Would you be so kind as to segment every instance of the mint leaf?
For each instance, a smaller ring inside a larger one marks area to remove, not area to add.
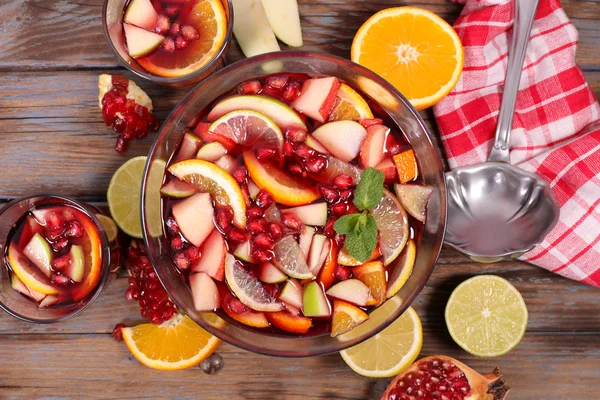
[[[377,205],[381,200],[383,196],[384,175],[383,172],[373,168],[367,168],[361,175],[360,181],[356,189],[354,199],[353,201],[357,208],[362,211],[371,209]]]
[[[375,249],[377,245],[378,232],[376,222],[373,216],[369,214],[352,214],[358,216],[357,233],[346,235],[346,247],[350,255],[360,262],[364,262],[368,260]]]
[[[355,234],[356,227],[359,223],[359,220],[361,216],[360,214],[349,214],[343,216],[336,220],[334,224],[334,228],[337,233],[341,235],[351,235]]]

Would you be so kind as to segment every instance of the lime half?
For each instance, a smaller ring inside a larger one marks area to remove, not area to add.
[[[481,275],[469,279],[460,284],[453,292],[448,301],[445,312],[445,318],[448,329],[454,341],[466,351],[476,356],[483,357],[496,357],[506,354],[520,342],[525,333],[528,320],[528,313],[526,305],[521,295],[514,286],[501,277],[490,275]]]

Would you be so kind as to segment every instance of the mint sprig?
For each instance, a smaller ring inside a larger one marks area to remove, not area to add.
[[[355,192],[354,203],[357,208],[363,212],[359,214],[348,214],[338,219],[334,224],[334,228],[337,233],[341,235],[345,235],[345,244],[349,254],[360,262],[364,262],[368,260],[375,249],[377,245],[378,231],[375,219],[368,211],[376,206],[381,201],[383,194],[384,174],[380,171],[373,168],[368,168],[361,174],[361,178]]]

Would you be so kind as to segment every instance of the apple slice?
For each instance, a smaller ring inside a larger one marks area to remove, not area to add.
[[[85,265],[85,257],[84,252],[82,247],[78,245],[72,245],[69,253],[70,261],[69,265],[62,272],[67,276],[73,281],[78,283],[83,280]]]
[[[297,2],[296,0],[262,0],[263,5],[268,19],[272,29],[277,38],[288,45],[294,47],[299,47],[303,45],[302,34]]]
[[[327,223],[328,210],[328,206],[326,202],[320,202],[286,209],[282,210],[282,213],[289,213],[295,215],[303,223],[307,225],[316,226],[323,226]]]
[[[292,107],[297,110],[321,123],[325,122],[328,118],[335,104],[340,83],[338,79],[334,77],[326,77],[322,78],[314,78],[306,80],[301,88],[301,92],[297,99],[292,103]],[[330,150],[325,144],[321,142],[326,147]]]
[[[303,252],[304,258],[308,260],[308,256],[313,238],[313,237],[316,232],[316,228],[307,225],[303,225],[299,238],[299,245]]]
[[[133,25],[124,24],[124,31],[129,55],[134,58],[139,58],[147,55],[153,52],[161,45],[164,40],[164,36],[158,34],[138,27]]]
[[[230,174],[232,173],[235,168],[237,168],[240,164],[238,160],[232,156],[227,154],[221,157],[214,162],[217,165],[222,168]],[[216,143],[218,142],[214,142],[212,143]]]
[[[396,194],[402,206],[408,213],[419,221],[424,222],[426,217],[426,207],[433,190],[432,188],[413,184],[395,184],[394,186]]]
[[[193,186],[176,178],[172,178],[162,187],[160,191],[162,195],[169,197],[176,198],[185,198],[190,196],[196,193],[196,188]]]
[[[266,262],[261,264],[257,267],[257,276],[262,282],[267,283],[278,283],[285,282],[288,278],[286,274],[285,274],[271,263],[270,262]]]
[[[218,160],[222,157],[227,154],[227,150],[221,143],[217,142],[212,142],[206,144],[199,149],[197,153],[196,158],[211,162],[214,162]]]
[[[321,234],[317,234],[313,237],[309,253],[308,262],[309,267],[314,275],[317,276],[320,269],[325,259],[320,257],[327,242],[327,252],[329,249],[329,245],[327,237]],[[321,261],[321,264],[318,262]]]
[[[245,262],[252,263],[256,262],[255,261],[251,254],[251,245],[250,240],[246,240],[246,241],[242,243],[237,246],[233,253],[234,256],[241,260]]]
[[[53,254],[49,244],[40,233],[35,233],[23,251],[23,254],[36,266],[49,278],[50,278],[52,274],[51,265]]]
[[[233,12],[235,16],[233,30],[235,36],[245,56],[250,57],[260,54],[272,52],[281,50],[275,37],[263,6],[260,0],[233,0]]]
[[[386,126],[377,124],[367,127],[367,135],[361,147],[359,161],[363,168],[375,167],[384,159],[385,144],[387,136],[390,131]]]
[[[305,144],[318,152],[325,154],[330,154],[328,150],[319,142],[311,135],[307,135],[307,136],[305,140]]]
[[[191,268],[193,272],[201,272],[205,273],[212,278],[222,282],[224,278],[224,266],[227,249],[225,241],[221,233],[217,229],[213,229],[200,248],[201,257],[193,264]]]
[[[220,307],[220,297],[218,289],[214,281],[209,275],[203,272],[191,274],[189,279],[194,303],[194,308],[198,311],[213,311]]]
[[[152,32],[156,26],[159,17],[150,0],[133,0],[128,6],[124,16],[124,21],[128,23]]]
[[[259,95],[237,95],[226,98],[215,105],[207,117],[208,121],[213,121],[232,111],[241,110],[252,110],[263,114],[271,118],[279,127],[292,128],[297,128],[307,130],[306,124],[294,110],[284,103],[276,99],[267,96]]]
[[[267,320],[273,325],[279,328],[288,332],[302,334],[306,333],[312,325],[312,320],[306,317],[297,315],[293,315],[286,311],[279,311],[281,312],[269,313],[265,313]]]
[[[248,191],[250,196],[252,200],[256,200],[256,198],[259,192],[260,192],[260,188],[250,179],[247,180]]]
[[[33,299],[38,302],[42,300],[46,297],[46,294],[41,293],[30,289],[20,280],[16,274],[12,274],[11,281],[11,287],[15,290],[24,295]]]
[[[349,162],[356,158],[367,135],[366,129],[357,122],[349,120],[341,120],[327,123],[316,129],[313,133],[314,137],[337,158],[344,162]]]
[[[370,297],[371,297],[370,290],[364,283],[357,279],[352,278],[340,282],[331,287],[327,292],[327,295],[338,299],[346,301],[359,306],[366,306]]]
[[[42,308],[49,307],[58,303],[59,300],[57,296],[52,295],[48,295],[40,302],[39,307]]]
[[[304,258],[302,250],[292,235],[288,235],[276,242],[274,246],[274,264],[282,271],[292,278],[302,279],[310,279],[314,277]]]
[[[303,312],[306,317],[329,317],[331,314],[331,306],[320,284],[314,281],[307,284],[304,289],[303,298]]]
[[[284,302],[285,309],[291,314],[295,316],[299,315],[301,310],[301,307],[296,307],[292,305],[285,303]]]
[[[303,305],[303,288],[301,284],[297,280],[292,278],[287,281],[284,286],[279,295],[279,300],[284,302],[285,304],[289,304],[295,307],[301,308]]]
[[[194,158],[202,142],[200,138],[190,132],[186,132],[183,137],[178,153],[176,154],[174,162],[177,162]]]
[[[187,240],[197,247],[200,247],[204,241],[214,229],[214,225],[213,221],[214,213],[211,197],[209,193],[198,193],[188,198],[180,201],[172,207],[173,216],[179,226],[181,232]]]
[[[369,317],[363,310],[346,302],[339,300],[335,300],[333,307],[332,325],[331,336],[334,337],[347,332],[367,320]]]
[[[395,165],[391,158],[385,157],[379,164],[374,167],[384,173],[384,180],[386,184],[392,184],[396,182],[397,173]]]
[[[8,250],[8,262],[13,272],[28,288],[44,294],[58,294],[58,289],[54,287],[44,273],[27,259],[24,255],[19,252],[14,243],[11,243]]]

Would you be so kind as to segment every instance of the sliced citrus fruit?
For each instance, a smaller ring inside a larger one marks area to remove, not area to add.
[[[319,193],[315,185],[311,185],[300,181],[282,170],[267,162],[259,161],[251,150],[243,153],[244,162],[251,178],[258,187],[267,191],[273,198],[277,202],[286,205],[293,206],[304,205],[312,202],[320,197]]]
[[[276,149],[281,152],[283,148],[284,139],[280,129],[273,119],[259,112],[251,110],[236,110],[228,113],[219,118],[208,127],[209,131],[232,140],[236,143],[240,144],[247,148],[254,147],[268,147]]]
[[[449,93],[457,83],[462,71],[464,59],[462,45],[458,36],[451,26],[441,18],[432,12],[414,7],[396,7],[383,10],[373,15],[363,24],[354,37],[351,49],[351,59],[380,75],[398,89],[419,111],[436,103]]]
[[[347,332],[366,321],[369,317],[364,311],[359,308],[344,301],[338,300],[334,300],[333,308],[331,336],[334,337]]]
[[[307,263],[300,246],[293,236],[289,235],[276,242],[273,250],[275,255],[274,260],[276,266],[288,276],[298,279],[310,279],[314,277]]]
[[[345,245],[344,245],[338,254],[337,260],[338,264],[345,266],[358,266],[364,263],[359,261],[350,255]],[[376,247],[370,257],[364,262],[369,262],[381,256],[381,251],[380,253],[379,247]]]
[[[245,305],[255,311],[261,311],[274,312],[283,310],[283,304],[270,294],[259,280],[241,265],[231,254],[227,254],[225,262],[225,278],[228,285],[239,300]]]
[[[246,206],[243,194],[239,186],[233,177],[226,171],[213,163],[203,160],[193,159],[179,162],[170,166],[168,171],[181,180],[194,186],[198,187],[200,191],[208,193],[212,195],[215,202],[221,205],[230,207],[233,211],[233,221],[235,225],[241,228],[245,228],[246,224]]]
[[[373,262],[369,262],[357,267],[353,268],[353,274],[370,289],[371,295],[375,300],[377,305],[381,304],[386,298],[386,272],[381,261],[375,261]]]
[[[143,364],[149,367],[160,370],[180,370],[194,366],[212,354],[221,341],[204,330],[186,315],[177,314],[169,320],[159,325],[148,323],[142,324],[132,327],[121,328],[122,336],[128,348],[134,357]]]
[[[448,329],[454,341],[466,351],[476,356],[483,357],[497,357],[507,353],[518,345],[525,333],[528,321],[528,311],[522,296],[515,287],[503,278],[492,275],[481,275],[469,279],[461,283],[452,293],[446,306],[445,318]]]
[[[93,221],[86,217],[83,217],[78,219],[82,226],[84,233],[80,241],[85,258],[84,271],[85,280],[72,292],[72,296],[75,301],[85,298],[96,286],[100,278],[103,261],[102,258],[102,243],[99,231]]]
[[[8,260],[13,273],[29,288],[38,292],[49,295],[58,294],[58,289],[51,284],[50,281],[39,268],[35,266],[23,255],[19,252],[15,244],[12,242],[9,246],[8,255]]]
[[[116,239],[118,233],[118,229],[113,219],[109,217],[102,214],[95,214],[102,226],[107,236],[109,242],[114,242]]]
[[[300,116],[290,107],[284,103],[271,97],[259,95],[239,95],[226,98],[215,105],[210,112],[207,118],[210,122],[232,111],[241,110],[251,110],[262,113],[272,119],[279,127],[307,129],[306,125]]]
[[[372,214],[376,221],[379,232],[379,248],[384,260],[384,265],[388,265],[395,260],[403,249],[409,237],[409,227],[407,214],[393,194],[384,189],[384,196],[378,205],[373,209]]]
[[[156,75],[168,77],[177,77],[189,74],[201,68],[216,56],[225,39],[227,28],[227,15],[223,6],[221,0],[199,0],[181,22],[181,26],[190,25],[195,28],[199,36],[198,39],[189,41],[186,48],[166,55],[162,49],[150,56],[141,58],[136,61],[148,71]]]
[[[393,156],[392,158],[397,170],[398,180],[403,184],[416,179],[418,175],[418,168],[416,159],[413,150],[409,149]]]
[[[362,119],[370,119],[374,117],[369,106],[361,95],[349,86],[344,83],[342,83],[339,88],[337,95],[336,103],[329,117],[329,121],[346,120],[353,120],[358,121]]]
[[[201,312],[199,313],[202,319],[210,325],[214,327],[219,329],[223,329],[227,324],[227,322],[213,312]]]
[[[418,356],[422,346],[422,328],[420,319],[414,310],[410,306],[398,319],[376,335],[365,341],[355,346],[340,352],[343,359],[354,371],[364,376],[375,378],[391,377],[401,372],[410,366]],[[374,324],[382,322],[374,319],[372,314],[371,319],[346,334],[347,335],[373,328]],[[383,305],[380,309],[390,304],[389,308],[397,306],[390,300]],[[387,317],[389,314],[380,314],[383,318]]]
[[[140,215],[140,198],[144,167],[146,162],[147,157],[143,156],[131,158],[117,169],[113,175],[109,184],[107,192],[107,200],[110,212],[114,221],[126,234],[135,238],[142,238],[142,229]],[[165,163],[161,160],[155,160],[151,172],[148,182],[147,189],[149,193],[154,193],[158,196],[163,177]],[[160,220],[160,204],[153,202],[147,210],[148,219],[158,222],[150,225],[152,234],[158,236],[161,234]]]
[[[413,239],[409,239],[400,257],[393,265],[388,268],[388,280],[386,293],[386,297],[389,298],[393,297],[403,286],[411,275],[414,265],[416,254],[416,245]]]

